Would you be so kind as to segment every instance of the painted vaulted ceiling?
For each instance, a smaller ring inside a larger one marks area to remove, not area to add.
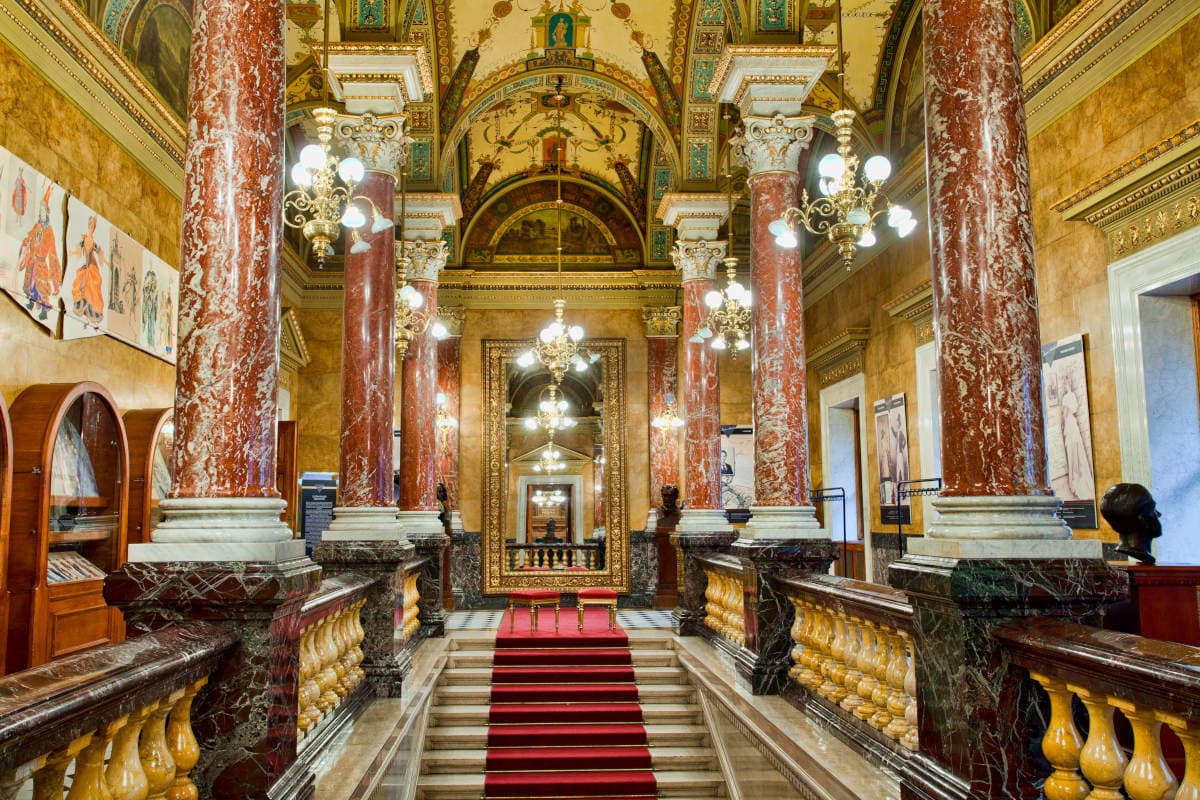
[[[465,217],[449,238],[453,265],[490,269],[551,269],[560,228],[567,269],[668,268],[671,233],[652,216],[667,191],[712,190],[720,186],[729,125],[707,87],[726,42],[838,42],[838,0],[331,0],[330,40],[403,41],[424,45],[434,71],[436,92],[407,108],[414,143],[410,171],[413,188],[460,193]],[[841,0],[844,89],[834,65],[810,98],[812,112],[828,127],[828,113],[845,103],[859,112],[862,144],[900,161],[920,144],[923,131],[919,0]],[[180,117],[185,114],[189,41],[194,0],[78,0],[86,12]],[[311,137],[309,110],[323,100],[320,72],[315,66],[324,22],[323,0],[287,2],[288,148],[291,156]],[[1020,34],[1026,46],[1070,11],[1080,0],[1015,0]],[[560,180],[565,203],[560,212],[553,207]],[[833,148],[829,137],[819,137],[815,147]]]

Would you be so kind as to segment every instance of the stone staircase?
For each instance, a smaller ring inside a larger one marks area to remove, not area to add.
[[[699,705],[674,652],[672,635],[669,631],[630,630],[629,643],[659,797],[705,799],[726,797],[725,786]],[[447,664],[433,698],[417,790],[417,800],[478,800],[483,796],[487,730],[495,632],[491,631],[461,631],[453,633]]]

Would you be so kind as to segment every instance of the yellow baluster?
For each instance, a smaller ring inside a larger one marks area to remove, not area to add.
[[[175,704],[170,713],[166,733],[166,741],[176,765],[173,783],[166,793],[165,800],[196,800],[199,792],[189,775],[199,759],[200,749],[191,726],[191,711],[194,698],[208,680],[206,676],[185,689],[183,695]]]
[[[876,730],[884,731],[892,721],[892,716],[889,710],[888,703],[890,696],[890,689],[888,681],[888,672],[893,659],[893,652],[898,640],[891,629],[882,625],[877,639],[878,643],[876,655],[875,672],[876,684],[872,693],[872,702],[876,707],[876,712],[868,721]]]
[[[816,642],[816,653],[812,679],[808,687],[822,696],[826,696],[822,690],[832,689],[832,684],[826,677],[827,666],[832,657],[830,653],[831,643],[834,631],[831,617],[826,608],[819,606],[815,606],[818,617],[818,624]]]
[[[112,800],[105,775],[105,758],[108,748],[117,732],[128,723],[128,716],[123,716],[97,730],[88,744],[80,751],[75,761],[75,770],[66,800]]]
[[[858,686],[863,677],[863,672],[859,669],[858,664],[861,653],[863,624],[861,620],[855,617],[850,617],[847,623],[847,642],[844,651],[844,662],[846,669],[843,685],[846,691],[846,695],[839,704],[845,710],[852,713],[863,702],[858,693]]]
[[[349,613],[348,608],[344,608],[333,615],[333,633],[335,648],[337,655],[334,664],[337,681],[334,688],[340,700],[348,694],[350,688],[347,678],[350,668],[347,658],[350,649],[348,632],[346,626],[346,619]]]
[[[139,751],[139,739],[142,727],[151,710],[149,706],[130,715],[127,722],[116,734],[108,767],[105,774],[109,790],[113,800],[144,800],[148,793],[149,783],[141,762]]]
[[[365,672],[361,665],[365,657],[361,646],[365,638],[365,632],[361,620],[361,614],[366,602],[365,598],[360,600],[353,606],[352,621],[354,665],[353,664],[354,684],[356,688],[365,678]]]
[[[93,734],[89,733],[72,741],[68,746],[47,755],[44,765],[33,774],[33,800],[62,800],[66,772],[69,765],[82,750],[92,742]]]
[[[892,657],[888,667],[887,677],[888,691],[887,708],[893,719],[884,727],[884,734],[899,742],[908,732],[908,722],[906,717],[907,701],[904,690],[904,681],[908,666],[908,633],[900,630],[892,639]]]
[[[811,603],[803,600],[802,605],[805,610],[805,623],[802,633],[804,648],[801,659],[801,666],[797,679],[802,686],[810,687],[816,675],[815,670],[819,664],[820,654],[818,636],[819,621],[817,608]]]
[[[788,598],[793,608],[794,619],[790,631],[790,636],[792,644],[789,654],[792,665],[789,669],[788,674],[793,680],[797,679],[801,668],[801,662],[804,653],[803,634],[805,619],[805,612],[801,602],[793,598]]]
[[[848,641],[847,630],[847,619],[839,612],[834,612],[835,633],[831,650],[830,677],[834,686],[829,698],[832,703],[839,704],[848,694],[844,685],[846,676],[845,655]]]
[[[916,665],[915,648],[912,638],[906,636],[904,640],[907,647],[907,669],[904,679],[904,691],[906,700],[905,713],[905,719],[908,725],[908,729],[901,739],[901,745],[915,752],[919,750]]]
[[[316,702],[321,692],[316,680],[319,664],[319,659],[314,645],[315,625],[309,625],[302,631],[299,652],[299,676],[297,725],[299,738],[303,738],[315,725],[319,721],[321,712],[316,706]]]
[[[1030,671],[1030,676],[1043,687],[1049,697],[1051,712],[1046,731],[1042,740],[1042,751],[1054,770],[1044,783],[1043,792],[1048,800],[1084,800],[1092,789],[1079,772],[1080,753],[1085,742],[1074,723],[1072,708],[1073,694],[1064,682],[1048,676]]]
[[[1131,800],[1171,800],[1178,785],[1162,753],[1160,735],[1161,723],[1155,716],[1154,711],[1117,698],[1110,698],[1109,703],[1123,712],[1132,727],[1134,736],[1134,748],[1132,757],[1126,767],[1124,777],[1124,789]]]
[[[336,643],[334,639],[332,620],[331,616],[325,616],[318,623],[317,643],[321,659],[321,669],[317,677],[321,691],[321,695],[317,702],[323,714],[328,714],[337,704],[339,699],[336,691],[337,681],[337,673],[335,667],[337,656]]]
[[[874,673],[874,669],[877,656],[877,642],[879,634],[875,625],[868,622],[862,627],[862,642],[859,654],[858,667],[862,676],[859,680],[857,687],[857,691],[861,701],[853,712],[856,717],[866,723],[878,710],[871,699],[878,683]]]
[[[1173,715],[1159,714],[1159,719],[1167,724],[1180,740],[1184,751],[1185,759],[1185,773],[1173,800],[1200,800],[1200,723],[1193,720],[1187,720]]]
[[[147,800],[156,800],[163,797],[173,782],[175,774],[175,763],[166,740],[165,730],[167,716],[174,705],[183,694],[183,690],[178,690],[154,705],[142,728],[139,750],[142,766],[148,780]]]
[[[1086,741],[1080,753],[1080,771],[1093,788],[1086,800],[1125,800],[1121,789],[1127,761],[1124,752],[1117,739],[1113,723],[1113,710],[1105,695],[1094,693],[1082,687],[1069,684],[1067,688],[1079,698],[1087,710],[1089,717],[1089,727]]]

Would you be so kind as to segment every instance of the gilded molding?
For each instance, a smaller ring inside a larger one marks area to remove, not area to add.
[[[551,588],[569,592],[592,586],[603,586],[624,594],[630,592],[630,553],[626,501],[625,439],[626,419],[625,381],[626,364],[625,341],[621,339],[585,340],[586,349],[601,356],[606,421],[603,427],[605,456],[607,557],[604,570],[555,573],[514,571],[507,569],[504,550],[504,526],[507,498],[504,464],[506,460],[505,427],[509,362],[531,345],[529,340],[484,339],[482,343],[483,439],[482,553],[485,594],[503,594],[520,588]]]
[[[346,41],[329,42],[329,55],[408,56],[415,58],[422,91],[426,97],[433,92],[435,84],[429,57],[425,47],[414,43]],[[366,81],[395,80],[403,93],[405,102],[422,102],[425,97],[408,97],[402,74],[390,75],[371,73],[363,73],[354,75]]]
[[[816,371],[820,386],[830,385],[865,370],[865,352],[869,336],[869,327],[848,327],[839,333],[810,349],[807,359],[808,368]]]
[[[286,308],[281,315],[280,324],[281,329],[279,345],[281,365],[285,368],[293,370],[299,370],[307,366],[312,359],[298,318],[293,308]]]
[[[642,309],[642,319],[646,326],[646,337],[678,337],[678,324],[682,317],[680,306],[666,306],[664,307],[646,307]]]
[[[933,341],[934,337],[933,308],[933,295],[931,283],[925,283],[918,286],[882,306],[891,317],[905,319],[912,327],[916,344],[921,345]]]

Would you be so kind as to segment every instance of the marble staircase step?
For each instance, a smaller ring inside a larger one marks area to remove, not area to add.
[[[707,771],[715,768],[715,760],[712,750],[707,747],[666,747],[650,747],[653,769],[657,771],[678,771],[682,770]],[[422,761],[422,773],[482,772],[485,766],[487,749],[447,749],[427,752]]]
[[[437,725],[460,726],[479,725],[484,726],[488,725],[490,705],[465,705],[435,705],[431,712],[431,722]],[[644,723],[686,724],[700,721],[701,715],[700,709],[696,705],[679,703],[647,703],[643,701],[641,705]]]
[[[493,666],[493,650],[473,649],[453,651],[448,655],[448,667],[453,668],[477,668]],[[675,665],[677,661],[674,651],[667,649],[646,649],[631,650],[632,662],[634,666],[658,667]],[[513,666],[516,664],[508,664],[505,666]]]
[[[708,770],[654,771],[658,786],[658,796],[674,798],[693,797],[715,798],[724,796],[724,782],[719,772]],[[453,773],[432,773],[423,775],[418,779],[417,800],[479,800],[483,793],[485,777],[482,773],[469,774]]]
[[[492,674],[491,666],[487,667],[448,667],[442,674],[442,685],[461,685],[490,686]],[[671,666],[655,667],[634,666],[635,681],[639,686],[647,684],[686,684],[686,675],[680,668]]]
[[[487,738],[487,728],[479,725],[462,724],[464,725],[435,725],[426,730],[426,752],[447,749],[479,749],[486,748]],[[652,749],[658,747],[700,747],[706,745],[708,732],[704,724],[684,723],[649,723],[645,725],[649,745]]]
[[[489,703],[491,696],[491,685],[479,685],[455,684],[442,686],[437,691],[435,702],[440,705],[472,705]],[[694,698],[694,691],[689,685],[681,683],[677,684],[665,683],[640,685],[638,688],[639,701],[643,703],[691,703]]]

